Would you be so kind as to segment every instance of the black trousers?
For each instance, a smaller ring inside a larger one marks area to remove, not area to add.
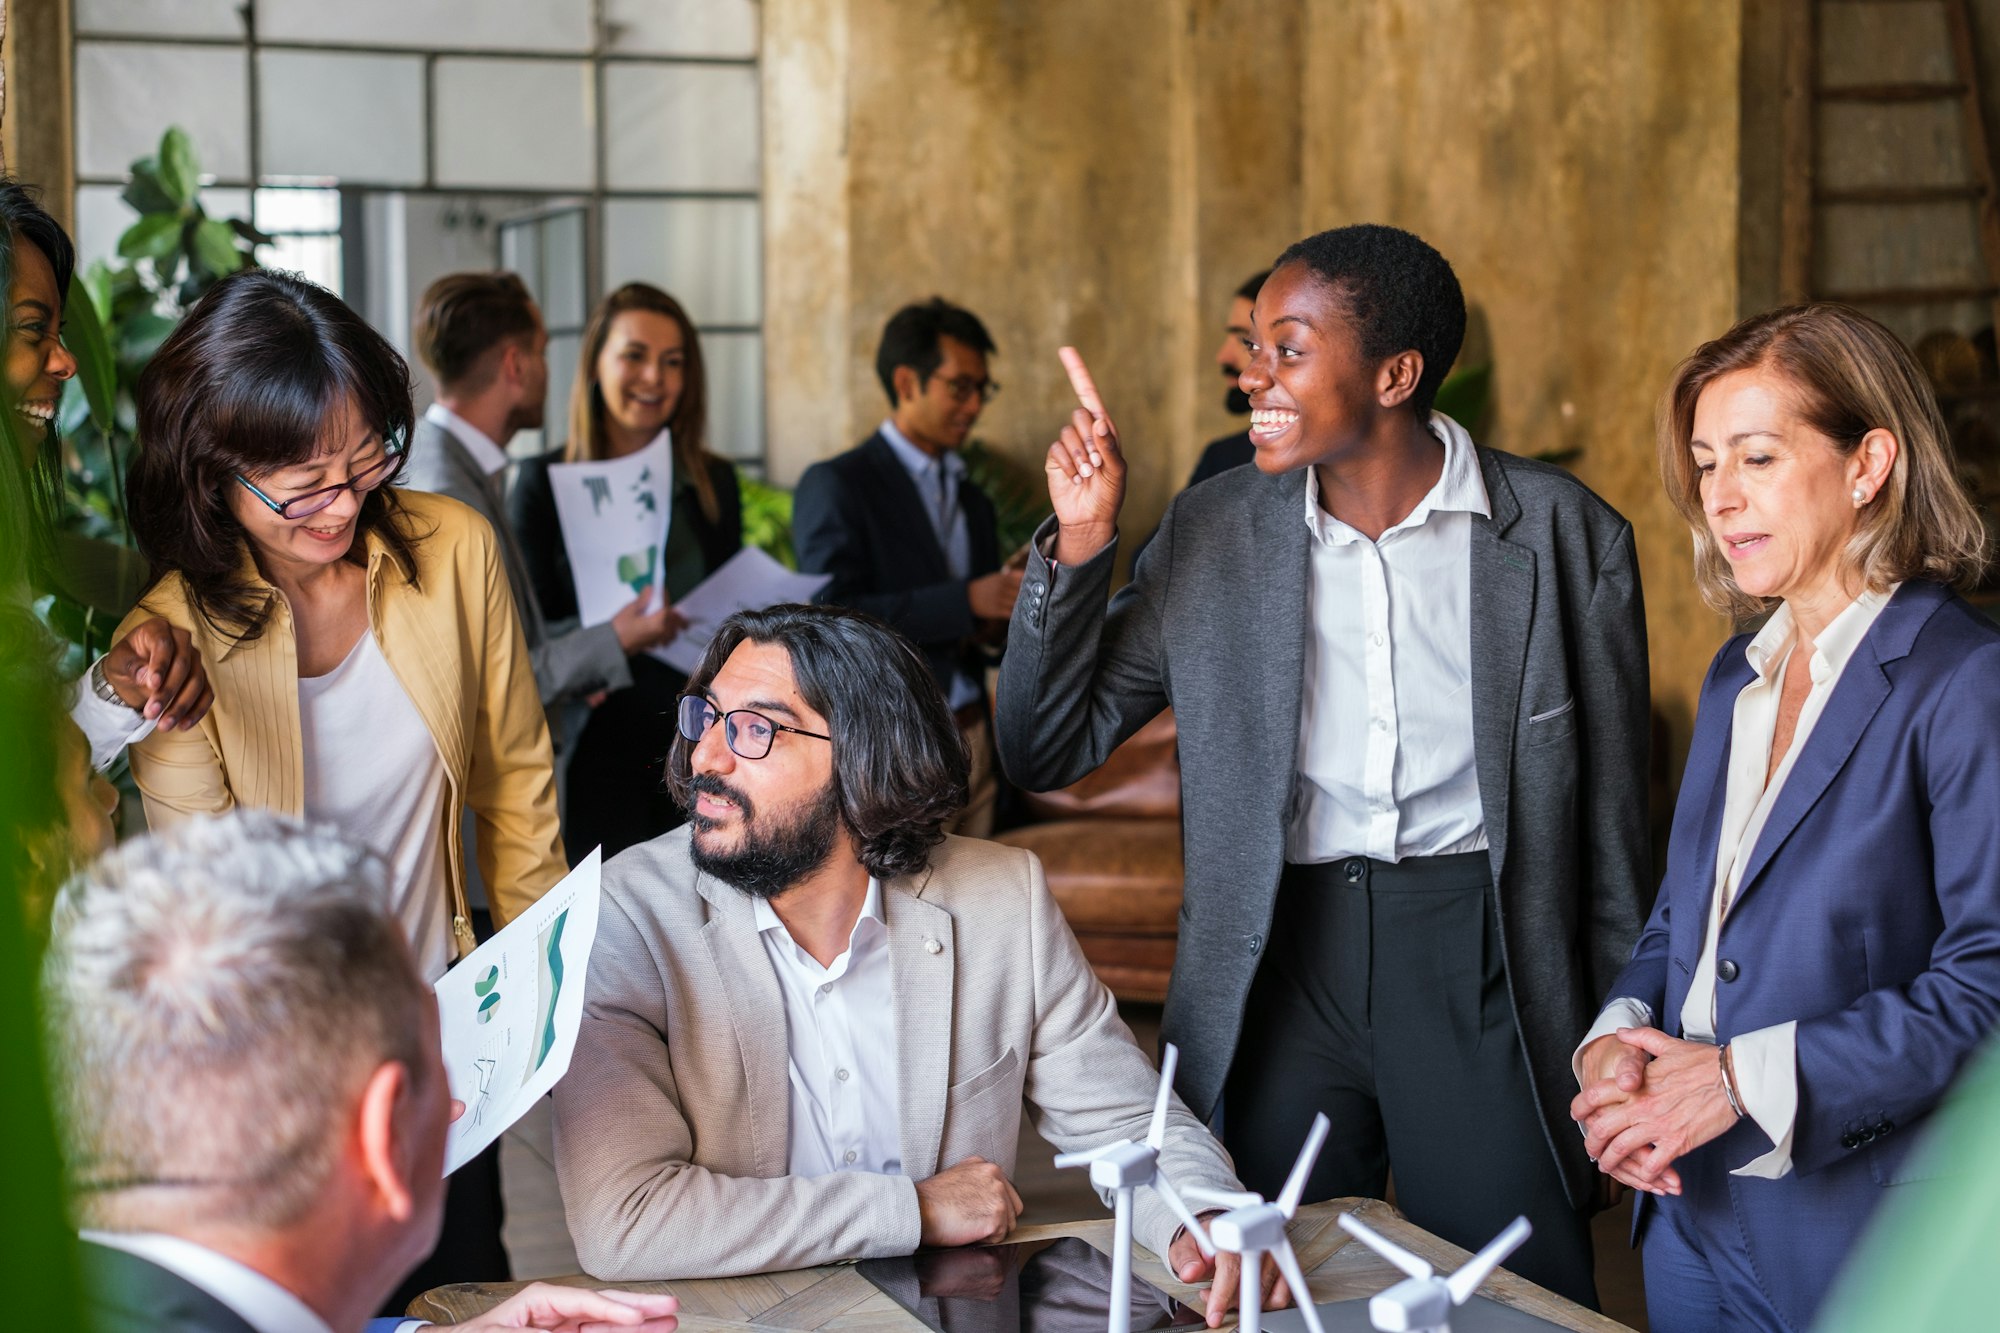
[[[1315,1112],[1326,1112],[1333,1128],[1305,1188],[1305,1202],[1347,1196],[1382,1197],[1392,1171],[1399,1210],[1423,1229],[1475,1252],[1521,1213],[1530,1218],[1535,1233],[1505,1265],[1516,1273],[1593,1309],[1597,1307],[1588,1219],[1570,1205],[1542,1127],[1506,985],[1488,856],[1479,852],[1387,863],[1364,858],[1285,867],[1266,955],[1252,988],[1223,1103],[1223,1136],[1245,1185],[1270,1197],[1284,1186]]]

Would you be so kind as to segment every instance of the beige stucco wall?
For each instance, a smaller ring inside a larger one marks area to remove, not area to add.
[[[1293,239],[1318,227],[1371,219],[1409,227],[1436,243],[1456,264],[1497,366],[1493,443],[1522,452],[1581,446],[1577,472],[1636,523],[1647,586],[1656,694],[1681,746],[1702,672],[1726,628],[1692,596],[1684,529],[1659,497],[1651,453],[1652,404],[1677,359],[1736,315],[1739,0],[1292,0],[766,0],[769,417],[772,472],[780,482],[864,435],[885,408],[869,367],[879,324],[900,302],[939,292],[979,312],[1002,347],[993,372],[1005,385],[978,433],[1027,461],[1038,458],[1068,403],[1054,348],[1075,341],[1090,359],[1134,454],[1130,526],[1150,526],[1207,439],[1230,428],[1209,361],[1229,290]]]

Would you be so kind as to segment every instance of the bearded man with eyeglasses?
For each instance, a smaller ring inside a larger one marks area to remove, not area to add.
[[[667,780],[691,822],[608,862],[583,1025],[569,1073],[554,1093],[556,1167],[580,1263],[601,1280],[645,1280],[767,1272],[997,1240],[1013,1228],[1023,1204],[1010,1182],[1024,1109],[1061,1151],[1145,1136],[1158,1078],[1083,957],[1031,852],[943,832],[964,801],[968,765],[957,728],[920,652],[877,620],[842,608],[782,606],[732,617],[717,633],[681,701]],[[1228,1159],[1209,1132],[1174,1100],[1161,1162],[1178,1187],[1236,1188]],[[1146,1194],[1136,1203],[1135,1237],[1192,1282],[1213,1271],[1166,1205]],[[1238,1286],[1224,1255],[1214,1318]]]
[[[884,327],[875,366],[892,411],[872,435],[852,450],[814,465],[803,474],[794,497],[794,538],[801,571],[831,575],[819,599],[875,615],[918,645],[954,713],[971,757],[971,794],[952,831],[981,838],[991,832],[999,784],[984,673],[1004,642],[1022,576],[1014,561],[1002,568],[994,504],[968,473],[960,452],[983,409],[1000,387],[988,375],[988,360],[998,352],[985,327],[973,313],[936,298],[900,309]]]

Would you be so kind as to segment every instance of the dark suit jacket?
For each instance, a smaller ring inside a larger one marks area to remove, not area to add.
[[[1187,483],[1191,487],[1234,468],[1253,463],[1255,451],[1247,430],[1229,436],[1218,438],[1207,445]]]
[[[1179,729],[1186,879],[1179,943],[1161,1034],[1181,1047],[1178,1090],[1199,1117],[1212,1114],[1235,1050],[1248,992],[1271,926],[1292,802],[1305,660],[1310,549],[1303,469],[1277,476],[1239,467],[1175,497],[1132,582],[1105,606],[1114,551],[1055,575],[1033,554],[999,680],[998,749],[1011,780],[1034,791],[1076,782],[1162,707],[1173,706]],[[1510,990],[1549,1144],[1579,1207],[1595,1194],[1594,1173],[1567,1109],[1576,1089],[1569,1060],[1643,918],[1649,859],[1645,818],[1649,693],[1645,628],[1631,526],[1562,469],[1480,448],[1491,518],[1473,517],[1470,551],[1472,693],[1476,761]]]
[[[794,496],[794,541],[802,571],[832,575],[818,600],[862,610],[888,623],[921,648],[941,688],[947,688],[955,668],[982,681],[987,658],[969,639],[976,629],[964,581],[953,577],[921,497],[895,452],[879,432],[850,451],[811,466],[802,476]],[[1000,568],[995,509],[986,494],[966,477],[958,488],[970,539],[969,578],[977,578]]]
[[[255,1333],[251,1325],[222,1301],[167,1270],[124,1251],[84,1241],[79,1244],[79,1255],[85,1279],[85,1316],[90,1333]],[[394,1318],[370,1320],[367,1333],[392,1333],[403,1321]]]
[[[1767,1296],[1803,1328],[1887,1186],[1913,1177],[1907,1152],[1953,1078],[2000,1022],[2000,627],[1938,584],[1912,580],[1900,588],[1856,649],[1803,748],[1751,854],[1719,941],[1720,957],[1737,965],[1734,980],[1717,985],[1717,1040],[1795,1020],[1798,1103],[1790,1175],[1777,1180],[1730,1177],[1723,1196],[1685,1196],[1684,1206],[1716,1211],[1741,1228]],[[1606,992],[1653,1005],[1658,1027],[1675,1034],[1704,942],[1714,887],[1736,697],[1753,676],[1741,634],[1722,647],[1704,684],[1660,895],[1630,962]],[[1749,1120],[1698,1152],[1720,1154],[1732,1169],[1770,1150],[1770,1140]]]

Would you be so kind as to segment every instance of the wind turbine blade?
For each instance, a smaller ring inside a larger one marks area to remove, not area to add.
[[[1306,1142],[1277,1202],[1277,1206],[1288,1220],[1294,1215],[1305,1187],[1307,1177],[1322,1147],[1330,1129],[1330,1120],[1323,1112],[1316,1115]]]
[[[1122,1144],[1114,1143],[1087,1150],[1061,1154],[1054,1157],[1053,1164],[1056,1168],[1066,1168],[1090,1164]]]
[[[1204,1256],[1213,1257],[1216,1251],[1205,1229],[1177,1192],[1165,1173],[1156,1169],[1150,1186],[1166,1203],[1187,1230]]]
[[[1520,1217],[1445,1281],[1454,1305],[1462,1305],[1504,1260],[1530,1236],[1533,1227],[1525,1216]]]
[[[1167,1112],[1172,1089],[1173,1078],[1177,1067],[1178,1051],[1174,1044],[1168,1043],[1165,1047],[1161,1068],[1159,1086],[1146,1140],[1147,1145],[1157,1151],[1163,1147]]]
[[[1343,1229],[1409,1276],[1421,1280],[1430,1278],[1435,1271],[1427,1261],[1390,1241],[1361,1222],[1351,1214],[1343,1214],[1336,1220]]]
[[[1254,1192],[1242,1191],[1227,1191],[1195,1186],[1186,1191],[1187,1198],[1196,1202],[1232,1209],[1246,1207],[1262,1203],[1262,1197]]]
[[[1303,1271],[1288,1239],[1283,1239],[1272,1254],[1292,1293],[1295,1304],[1312,1333],[1325,1333]]]

